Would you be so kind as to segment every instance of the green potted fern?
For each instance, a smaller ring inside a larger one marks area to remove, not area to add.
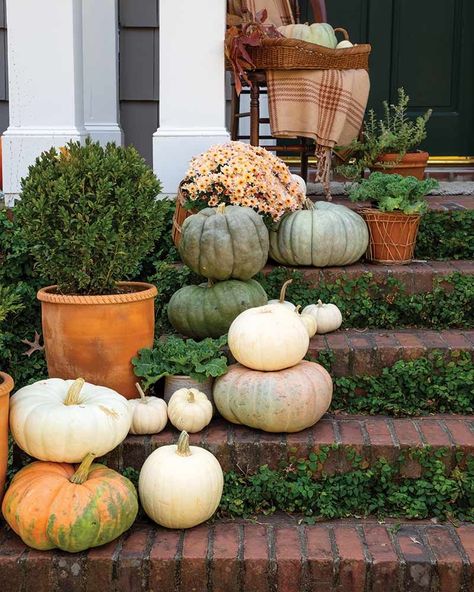
[[[409,97],[401,87],[398,91],[398,103],[389,105],[386,100],[383,104],[383,119],[377,119],[374,110],[370,110],[365,122],[361,137],[355,140],[350,145],[340,148],[350,154],[350,160],[345,164],[338,166],[337,171],[347,178],[355,180],[363,178],[365,170],[382,172],[388,174],[399,174],[403,176],[413,176],[422,181],[429,156],[428,152],[417,149],[427,137],[426,127],[432,113],[431,109],[416,118],[409,118],[408,113]]]
[[[430,178],[422,181],[412,176],[407,177],[397,174],[387,175],[376,171],[359,184],[355,184],[351,187],[349,195],[352,202],[369,202],[373,207],[363,208],[360,212],[366,221],[369,229],[369,246],[367,257],[371,261],[387,264],[405,264],[410,262],[413,257],[421,215],[427,211],[428,207],[426,196],[430,191],[438,186],[438,182]]]

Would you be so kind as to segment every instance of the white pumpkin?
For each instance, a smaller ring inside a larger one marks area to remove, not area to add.
[[[296,181],[303,192],[305,196],[307,193],[307,185],[304,179],[300,176],[296,174],[293,174],[292,176],[294,180],[295,181]]]
[[[171,397],[168,404],[168,416],[172,425],[181,431],[185,431],[189,433],[195,433],[200,431],[210,423],[213,415],[213,407],[206,394],[195,388],[183,388],[176,391]]]
[[[309,336],[305,326],[294,312],[279,304],[253,308],[243,312],[233,321],[228,334],[228,343],[231,353],[237,361],[248,368],[261,371],[276,371],[291,367],[299,363],[307,353],[309,345]]]
[[[279,27],[278,30],[281,34],[288,38],[298,39],[303,41],[320,45],[330,48],[335,48],[337,44],[337,39],[333,27],[326,23],[315,23],[311,25],[305,24],[293,24]]]
[[[223,472],[217,459],[209,452],[199,447],[189,445],[189,435],[182,431],[177,445],[163,446],[154,451],[146,460],[141,470],[139,478],[139,495],[142,506],[148,516],[157,523],[165,527],[174,529],[191,528],[207,520],[214,514],[221,500],[223,489]]]
[[[282,287],[280,293],[280,298],[271,300],[268,301],[268,305],[279,305],[284,307],[292,311],[296,311],[296,306],[290,302],[285,300],[286,296],[286,291],[288,287],[294,280],[290,279],[285,282]]]
[[[130,429],[131,417],[128,401],[121,395],[111,389],[87,383],[82,379],[68,380],[53,378],[34,383],[17,391],[10,401],[10,430],[15,441],[21,449],[34,458],[45,461],[73,463],[81,462],[87,454],[92,453],[99,457],[109,452],[124,440]]]
[[[302,306],[298,305],[295,311],[301,321],[305,327],[307,331],[310,338],[311,338],[316,334],[317,330],[317,323],[315,318],[311,315],[307,314],[302,314],[300,311],[301,307]]]
[[[156,434],[162,431],[165,427],[168,420],[167,405],[165,401],[159,397],[146,396],[140,385],[136,382],[136,386],[140,394],[140,398],[129,400],[128,403],[132,418],[130,433],[134,435],[143,435]]]
[[[350,48],[354,46],[350,41],[345,39],[337,44],[336,49],[341,49]]]
[[[336,305],[329,303],[324,305],[320,299],[317,304],[310,305],[304,308],[302,314],[305,315],[311,315],[316,320],[317,326],[317,334],[325,334],[337,330],[342,324],[342,315],[339,309]]]

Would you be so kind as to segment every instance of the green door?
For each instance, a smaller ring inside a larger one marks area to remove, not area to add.
[[[454,156],[474,156],[474,0],[326,0],[329,24],[348,29],[353,43],[367,42],[373,45],[370,65],[371,87],[369,107],[379,108],[382,100],[387,99],[391,102],[396,100],[398,87],[403,86],[409,95],[412,113],[417,114],[431,107],[435,110],[428,129],[429,136],[423,147],[433,155]],[[302,10],[302,21],[313,22],[308,0],[301,0]]]

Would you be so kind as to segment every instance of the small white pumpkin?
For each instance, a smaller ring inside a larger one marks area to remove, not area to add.
[[[295,313],[280,304],[275,304],[249,309],[240,314],[231,325],[228,335],[228,344],[231,352],[235,359],[243,365],[254,370],[265,371],[276,371],[291,367],[299,363],[307,353],[309,345],[309,335],[304,325]]]
[[[317,323],[315,318],[311,315],[300,312],[301,307],[302,306],[298,305],[295,311],[301,321],[305,327],[307,331],[310,338],[311,338],[316,334],[317,330]]]
[[[286,296],[286,291],[288,287],[293,281],[292,279],[288,279],[283,285],[280,292],[280,298],[271,300],[268,301],[268,305],[280,305],[292,311],[296,311],[296,306],[290,302],[285,300]]]
[[[182,432],[184,430],[189,433],[195,433],[200,431],[210,423],[213,415],[213,407],[206,394],[195,388],[183,388],[178,390],[171,396],[168,406],[168,416],[172,425]]]
[[[130,433],[134,435],[143,435],[156,434],[162,431],[166,426],[168,419],[167,406],[165,401],[159,397],[146,396],[139,383],[136,383],[136,387],[140,395],[140,399],[133,399],[128,401],[132,418]]]
[[[320,299],[317,304],[310,305],[304,308],[302,314],[305,315],[311,315],[316,320],[317,326],[317,334],[325,334],[337,330],[342,324],[342,315],[339,309],[336,305],[330,303],[324,305]]]
[[[73,463],[80,463],[90,452],[99,457],[105,455],[123,441],[129,432],[131,424],[131,416],[127,399],[111,389],[87,383],[80,377],[76,381],[54,378],[36,382],[17,391],[10,401],[10,428],[13,438],[21,449],[34,458],[45,461]]]
[[[189,446],[189,435],[183,431],[180,436],[177,445],[163,446],[154,451],[146,460],[141,470],[139,478],[139,495],[142,506],[147,515],[157,523],[165,527],[175,529],[191,528],[207,520],[214,514],[221,500],[224,482],[222,469],[217,459],[208,451],[196,446]]]
[[[300,176],[296,174],[293,174],[292,176],[294,180],[295,181],[296,181],[303,192],[305,196],[307,193],[307,185],[304,179]]]
[[[350,41],[345,39],[346,40],[343,40],[337,44],[336,49],[339,49],[350,48],[354,46]]]
[[[278,30],[281,34],[288,38],[293,38],[331,48],[335,48],[337,44],[337,39],[333,27],[327,23],[315,23],[311,25],[305,24],[292,24],[279,27]]]

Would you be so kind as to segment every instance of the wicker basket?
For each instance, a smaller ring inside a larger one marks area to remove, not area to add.
[[[335,69],[339,70],[354,69],[369,69],[369,57],[371,50],[371,45],[363,44],[348,48],[340,49],[334,49],[295,39],[285,38],[263,39],[263,45],[259,47],[249,47],[248,51],[253,63],[258,70],[318,70]],[[343,32],[346,39],[348,39],[348,35],[345,29],[338,28],[334,30]]]
[[[409,264],[413,258],[417,235],[421,216],[417,214],[408,215],[396,212],[382,212],[376,209],[362,209],[357,211],[362,215],[368,226],[370,239],[366,256],[368,260],[379,263],[388,264]]]
[[[172,225],[172,239],[176,247],[178,248],[181,237],[181,231],[182,225],[187,217],[191,216],[196,211],[190,210],[185,208],[186,199],[181,189],[181,185],[180,185],[176,199],[176,205]]]

